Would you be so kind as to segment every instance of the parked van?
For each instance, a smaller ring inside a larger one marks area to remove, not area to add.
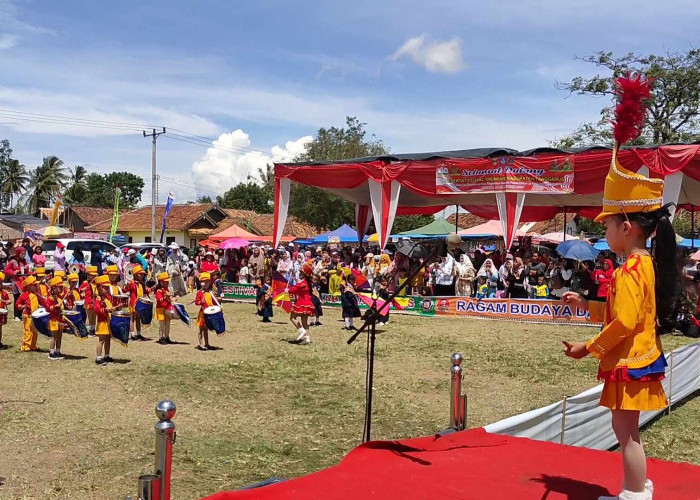
[[[50,239],[43,242],[41,246],[46,257],[46,262],[45,266],[48,271],[54,269],[54,261],[53,256],[56,246],[59,241],[65,246],[66,259],[66,263],[69,263],[74,250],[78,247],[82,249],[85,258],[85,262],[89,265],[92,252],[98,251],[102,250],[103,253],[107,253],[117,248],[114,244],[103,240],[60,238],[58,239]]]

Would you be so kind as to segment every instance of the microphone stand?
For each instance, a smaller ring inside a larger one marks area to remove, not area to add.
[[[437,255],[437,249],[436,247],[428,257],[422,264],[419,261],[411,266],[411,273],[403,284],[402,283],[378,310],[377,305],[377,296],[373,291],[373,303],[363,316],[364,323],[347,341],[348,345],[352,344],[365,330],[368,330],[367,363],[366,380],[366,395],[365,418],[362,443],[365,443],[371,440],[371,426],[374,370],[374,364],[376,337],[376,324],[383,311],[388,311],[394,299],[418,274],[422,268],[431,264]],[[418,264],[414,270],[412,266]]]

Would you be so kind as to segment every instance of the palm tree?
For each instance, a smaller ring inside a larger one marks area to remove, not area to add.
[[[63,166],[63,161],[55,156],[44,157],[42,164],[30,172],[30,185],[32,189],[28,198],[27,203],[28,212],[31,213],[37,212],[38,208],[50,206],[54,199],[59,196],[61,189],[65,187],[68,177]]]
[[[70,173],[70,184],[64,195],[66,203],[75,204],[84,203],[87,193],[87,184],[86,180],[87,176],[87,170],[82,166],[78,165],[73,169],[68,169]]]
[[[12,207],[12,202],[15,195],[18,195],[25,190],[30,179],[25,166],[15,159],[10,159],[0,167],[0,193],[10,194],[10,202],[9,206]]]

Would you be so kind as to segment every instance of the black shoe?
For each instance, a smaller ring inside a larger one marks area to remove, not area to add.
[[[175,342],[173,341],[168,337],[165,338],[166,344],[175,344]]]
[[[197,345],[196,348],[197,350],[202,351],[206,351],[207,349],[207,347],[202,347],[204,346]]]
[[[147,338],[140,334],[137,334],[136,339],[136,340],[143,341],[147,340]]]
[[[323,325],[322,323],[317,321],[314,326],[323,326]]]
[[[348,330],[356,330],[358,329],[354,326],[350,326],[349,328],[348,326]]]
[[[158,344],[163,345],[167,345],[169,342],[165,339],[167,338],[159,338],[157,342]]]
[[[65,356],[60,353],[60,351],[56,351],[55,353],[54,351],[54,357],[55,355],[56,359],[63,360],[65,359]]]
[[[106,365],[106,362],[104,358],[99,358],[95,360],[95,363],[98,365],[102,365],[100,366]]]
[[[56,353],[52,352],[50,352],[48,356],[48,359],[52,361],[60,359]]]
[[[110,355],[109,357],[108,355],[104,357],[104,361],[107,363],[111,363],[115,361],[114,360]]]
[[[271,323],[271,320],[267,319],[263,319],[262,322],[265,323]]]

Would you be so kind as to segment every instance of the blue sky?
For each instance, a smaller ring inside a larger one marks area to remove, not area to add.
[[[125,1],[113,2],[0,0],[0,110],[132,124],[128,130],[78,126],[17,119],[0,111],[0,138],[9,138],[17,158],[30,168],[40,163],[42,157],[53,153],[70,165],[83,164],[91,171],[127,170],[143,175],[150,186],[150,143],[137,132],[140,124],[160,125],[218,140],[214,149],[182,142],[174,134],[158,140],[161,203],[171,190],[179,201],[220,193],[271,159],[287,160],[304,149],[303,144],[320,126],[343,125],[346,114],[357,116],[396,153],[489,146],[536,147],[575,128],[581,122],[593,120],[606,101],[584,97],[569,97],[554,88],[555,81],[596,72],[594,68],[573,58],[601,50],[647,54],[686,49],[697,45],[700,5],[697,0],[655,2],[590,0],[586,2],[503,0],[497,2],[411,1],[298,2],[280,1]],[[151,199],[149,185],[143,201]]]

